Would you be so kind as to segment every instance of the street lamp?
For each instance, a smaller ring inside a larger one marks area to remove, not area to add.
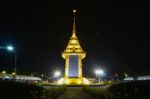
[[[14,47],[10,45],[5,48],[9,51],[14,51]]]
[[[61,76],[61,72],[60,71],[56,71],[54,72],[54,76],[57,82],[58,78],[59,77]],[[55,83],[55,80],[54,81]]]
[[[14,52],[15,56],[15,59],[14,70],[15,75],[17,70],[16,68],[17,60],[17,56],[13,46],[9,45],[7,46],[0,46],[0,49],[5,49],[9,51]]]
[[[6,71],[3,71],[1,72],[2,76],[3,81],[5,79]]]
[[[98,70],[95,70],[96,78],[98,77],[98,81],[100,82],[100,76],[103,76],[104,75],[104,71],[100,69],[96,69]]]
[[[14,70],[15,75],[17,71],[16,67],[17,63],[17,56],[13,46],[9,45],[5,48],[9,51],[14,52],[15,56],[15,59]]]
[[[6,74],[6,71],[2,71],[2,74]]]
[[[12,75],[15,76],[17,74],[14,72],[12,72]]]
[[[54,77],[59,77],[61,74],[61,72],[59,71],[55,71],[54,73]]]

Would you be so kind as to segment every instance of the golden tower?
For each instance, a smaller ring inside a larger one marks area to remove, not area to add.
[[[86,54],[82,48],[81,47],[77,37],[76,34],[75,18],[76,10],[73,10],[74,15],[73,22],[73,28],[72,35],[69,41],[69,43],[66,48],[62,53],[62,57],[66,60],[65,65],[65,74],[63,80],[65,84],[83,84],[87,82],[86,78],[83,78],[82,73],[82,59],[84,59],[86,55]]]

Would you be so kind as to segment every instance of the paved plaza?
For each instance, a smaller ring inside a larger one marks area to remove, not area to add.
[[[93,99],[92,96],[89,95],[82,91],[82,87],[68,87],[68,89],[64,94],[60,95],[57,99]]]

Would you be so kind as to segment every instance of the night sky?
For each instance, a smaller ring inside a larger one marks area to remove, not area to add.
[[[72,34],[72,27],[73,15],[72,11],[75,7],[77,10],[76,22],[77,34],[78,38],[82,47],[87,54],[86,58],[83,61],[83,74],[86,76],[90,76],[94,75],[93,71],[98,67],[104,69],[108,73],[117,73],[130,72],[128,73],[150,72],[150,41],[149,37],[150,29],[150,2],[125,2],[105,0],[40,0],[4,0],[0,2],[0,45],[3,46],[10,44],[14,46],[16,50],[18,59],[17,64],[18,72],[42,72],[51,73],[55,70],[59,70],[64,71],[65,60],[61,56],[62,51],[65,49]],[[14,54],[4,50],[0,50],[0,70],[7,69],[11,71],[13,70],[14,58]]]

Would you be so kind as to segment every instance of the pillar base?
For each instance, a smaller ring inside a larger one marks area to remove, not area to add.
[[[66,78],[62,78],[58,80],[58,84],[61,85],[61,84],[70,85],[89,85],[89,83],[88,79],[84,78],[68,78],[64,77]]]

